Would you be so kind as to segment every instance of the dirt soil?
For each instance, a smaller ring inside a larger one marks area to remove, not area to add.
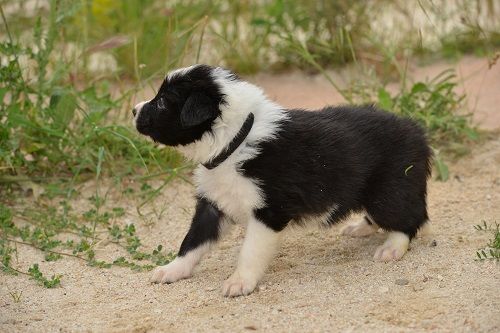
[[[432,227],[431,232],[414,240],[409,251],[400,261],[387,263],[374,262],[372,258],[375,248],[383,242],[385,236],[381,233],[365,238],[347,238],[340,235],[340,227],[288,231],[283,246],[257,290],[249,296],[230,299],[221,296],[222,283],[234,270],[244,230],[238,225],[197,268],[193,277],[170,285],[153,285],[148,283],[150,273],[136,273],[124,268],[100,269],[86,266],[84,262],[68,259],[44,263],[42,253],[29,247],[20,246],[17,264],[22,268],[39,261],[42,272],[63,274],[62,286],[54,289],[44,289],[28,278],[0,275],[0,332],[28,331],[95,332],[141,332],[274,331],[278,332],[367,331],[402,332],[428,331],[451,332],[500,332],[500,267],[498,262],[475,260],[475,252],[491,238],[491,233],[476,231],[473,226],[484,221],[488,223],[500,222],[500,135],[492,134],[490,140],[475,148],[473,153],[450,166],[450,180],[446,182],[431,181],[428,200]],[[111,192],[109,199],[128,211],[121,223],[135,223],[142,242],[150,249],[161,243],[168,249],[176,250],[189,226],[194,207],[193,186],[179,180],[166,189],[149,209],[162,212],[160,220],[152,213],[146,222],[137,215],[134,202]],[[261,76],[254,79],[270,91],[270,95],[288,106],[321,106],[330,102],[325,85],[310,83],[322,80],[293,73],[288,78],[289,86],[285,75],[277,77]],[[500,80],[498,73],[491,82],[483,85],[477,109],[485,118],[489,128],[497,128],[500,124],[498,113]],[[117,255],[104,248],[96,254],[113,257]],[[12,292],[22,293],[18,302],[11,296]],[[296,94],[289,91],[302,87]]]

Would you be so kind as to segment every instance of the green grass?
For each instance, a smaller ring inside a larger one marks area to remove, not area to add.
[[[492,54],[499,45],[498,34],[483,27],[479,21],[467,16],[467,29],[439,37],[440,43],[436,49],[410,38],[399,45],[391,45],[374,35],[369,23],[373,16],[395,7],[392,1],[379,1],[367,6],[366,1],[337,1],[275,0],[256,2],[190,0],[173,6],[154,0],[111,1],[107,0],[50,0],[48,9],[41,9],[36,16],[25,15],[29,10],[3,11],[18,0],[0,0],[1,11],[0,58],[0,196],[0,256],[2,268],[7,273],[28,275],[44,287],[56,287],[65,281],[58,273],[48,278],[41,270],[42,264],[33,263],[28,267],[18,267],[18,246],[30,246],[42,252],[46,261],[77,260],[94,267],[106,268],[117,266],[146,271],[173,258],[169,244],[148,248],[143,245],[136,231],[136,225],[122,223],[125,210],[108,199],[108,188],[122,186],[122,181],[135,181],[138,186],[122,188],[124,195],[135,201],[139,217],[147,215],[148,205],[174,178],[186,179],[184,173],[192,168],[172,149],[160,149],[137,134],[130,124],[130,110],[134,94],[148,85],[154,85],[172,68],[199,62],[228,66],[242,74],[300,68],[305,71],[323,74],[349,103],[376,103],[387,110],[416,119],[427,129],[436,154],[437,177],[447,179],[446,153],[465,151],[468,142],[477,138],[477,132],[470,124],[463,96],[456,93],[457,80],[453,72],[447,71],[426,82],[410,82],[401,63],[416,55],[457,56],[464,53]],[[379,67],[373,80],[354,81],[344,87],[328,74],[328,68],[351,64],[368,77]],[[121,249],[122,253],[112,260],[104,260],[96,255],[97,245],[106,242]],[[78,186],[89,180],[95,182],[95,191],[90,195],[79,193]],[[422,7],[439,12],[442,1],[420,1]],[[401,90],[390,93],[385,85],[394,78],[400,81]],[[91,68],[109,59],[116,64],[98,72]],[[27,189],[33,192],[30,209],[22,197]],[[86,204],[76,209],[73,203],[85,196]]]
[[[465,95],[457,93],[458,81],[454,70],[448,69],[426,82],[412,82],[408,79],[406,68],[402,68],[396,61],[397,55],[386,50],[381,50],[389,62],[393,62],[399,78],[400,89],[395,95],[388,92],[383,78],[372,77],[364,64],[357,62],[355,50],[351,50],[353,58],[364,80],[355,79],[344,88],[333,78],[328,73],[308,47],[296,40],[293,34],[284,37],[293,49],[294,54],[310,66],[325,76],[330,83],[344,98],[348,103],[377,104],[384,109],[416,120],[427,132],[430,142],[434,149],[434,164],[438,180],[448,180],[448,168],[444,160],[446,156],[460,156],[466,154],[468,144],[478,139],[480,133],[471,125],[471,114],[466,112]],[[384,48],[377,44],[373,47]]]
[[[46,178],[57,176],[71,178],[83,174],[96,172],[97,151],[102,151],[103,162],[106,168],[121,175],[129,174],[139,168],[151,171],[180,165],[181,158],[171,150],[156,150],[154,145],[140,138],[129,126],[125,126],[119,119],[119,109],[126,99],[130,97],[130,93],[126,93],[116,99],[111,96],[109,81],[102,81],[80,88],[79,84],[71,81],[72,74],[70,65],[63,62],[56,62],[57,45],[61,44],[60,36],[56,31],[58,11],[53,10],[44,29],[41,20],[37,20],[33,33],[37,42],[34,46],[26,46],[17,42],[11,37],[0,44],[0,50],[4,59],[9,59],[8,64],[2,67],[0,73],[0,109],[2,126],[0,130],[0,168],[8,177],[0,177],[0,182],[9,182],[17,177],[32,176]],[[19,59],[22,55],[34,67],[35,75],[23,69]],[[8,23],[4,20],[4,27],[9,31]]]

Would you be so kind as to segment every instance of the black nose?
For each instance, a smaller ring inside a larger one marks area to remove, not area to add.
[[[132,112],[134,117],[135,117],[137,112],[135,108],[132,110]]]

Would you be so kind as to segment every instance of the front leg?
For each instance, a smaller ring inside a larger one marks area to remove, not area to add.
[[[223,295],[231,297],[250,294],[254,289],[264,274],[271,260],[274,256],[279,247],[281,236],[280,232],[273,230],[255,218],[251,218],[248,224],[246,234],[240,255],[237,267],[234,273],[224,282],[223,289]]]
[[[195,267],[201,259],[209,250],[211,245],[219,239],[221,224],[224,215],[213,203],[202,197],[198,197],[196,209],[190,228],[182,243],[177,257],[170,263],[166,265],[158,267],[155,269],[151,278],[151,282],[158,283],[170,283],[190,277]]]

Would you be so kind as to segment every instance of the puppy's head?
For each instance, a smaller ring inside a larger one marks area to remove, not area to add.
[[[142,102],[135,106],[133,111],[137,130],[142,134],[149,136],[155,141],[170,146],[187,145],[201,138],[205,132],[210,131],[214,120],[221,115],[220,106],[225,103],[224,95],[221,91],[220,83],[217,82],[218,73],[224,70],[204,65],[197,65],[179,69],[168,74],[155,97],[149,101]]]

